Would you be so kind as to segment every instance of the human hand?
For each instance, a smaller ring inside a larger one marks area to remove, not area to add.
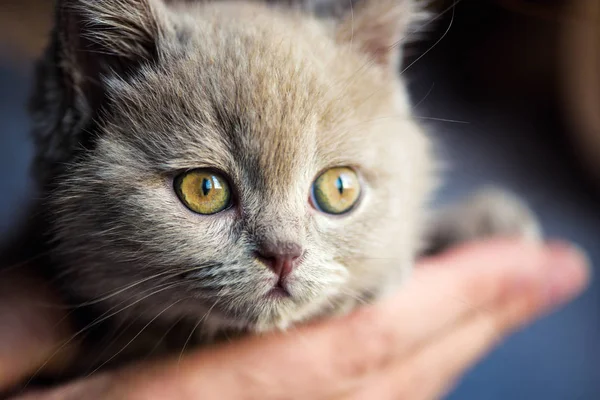
[[[17,384],[27,376],[35,373],[44,364],[47,372],[61,369],[68,361],[68,354],[72,353],[73,347],[68,346],[63,347],[62,351],[56,351],[60,344],[70,333],[70,327],[65,312],[65,308],[59,305],[59,301],[42,281],[26,270],[26,266],[20,265],[10,269],[0,270],[0,398],[2,393]]]
[[[45,392],[31,393],[20,399],[204,399],[424,399],[435,399],[444,395],[470,366],[514,330],[570,299],[582,291],[589,279],[584,256],[563,243],[539,247],[531,244],[496,240],[491,242],[469,244],[432,259],[424,260],[395,296],[356,311],[348,316],[302,326],[287,333],[274,333],[259,337],[250,337],[222,346],[197,350],[180,359],[176,358],[129,366],[118,371],[104,373]]]

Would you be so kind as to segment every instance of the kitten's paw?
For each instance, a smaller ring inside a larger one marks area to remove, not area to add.
[[[495,187],[488,187],[480,190],[459,203],[440,211],[431,222],[426,236],[427,244],[426,254],[437,253],[449,247],[471,240],[495,237],[503,237],[520,238],[534,242],[541,241],[543,235],[541,227],[536,216],[524,201],[510,192]]]
[[[519,238],[538,242],[542,237],[542,230],[537,218],[533,212],[523,200],[510,192],[497,188],[489,187],[478,191],[457,207],[457,214],[453,217],[457,226],[459,239],[466,240],[499,236]]]

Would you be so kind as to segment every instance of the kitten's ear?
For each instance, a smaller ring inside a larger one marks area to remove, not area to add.
[[[36,146],[34,173],[43,175],[42,179],[55,175],[54,169],[68,161],[78,148],[84,147],[92,141],[93,121],[106,101],[105,77],[114,75],[125,77],[145,62],[150,62],[157,57],[159,42],[167,29],[167,24],[162,19],[163,0],[57,0],[56,20],[50,43],[43,57],[37,65],[35,86],[30,101],[30,108],[33,119],[33,134]]]
[[[377,63],[385,67],[391,68],[395,74],[399,66],[402,46],[406,39],[413,34],[412,30],[416,28],[417,23],[424,20],[427,15],[416,0],[348,0],[351,6],[338,21],[336,29],[336,39],[338,43],[353,43],[366,53]]]
[[[96,91],[101,90],[103,76],[114,74],[125,74],[139,66],[140,63],[153,60],[157,54],[157,43],[163,29],[156,8],[162,3],[157,3],[153,0],[58,0],[56,38],[67,85],[72,85],[71,89],[87,97],[100,95]]]

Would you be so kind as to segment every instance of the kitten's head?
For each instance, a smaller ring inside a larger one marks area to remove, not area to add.
[[[431,183],[428,142],[411,116],[403,86],[398,76],[399,46],[416,11],[411,0],[364,0],[335,18],[314,16],[298,7],[283,8],[243,2],[177,3],[154,0],[75,0],[59,2],[58,23],[53,42],[40,66],[38,86],[33,103],[38,145],[37,172],[50,191],[49,213],[56,242],[55,255],[63,268],[69,289],[81,297],[152,317],[203,319],[212,326],[261,330],[279,327],[344,308],[397,282],[410,267],[415,250],[422,208]]]

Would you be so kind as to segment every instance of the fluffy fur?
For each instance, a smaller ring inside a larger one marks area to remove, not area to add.
[[[256,332],[287,327],[306,320],[344,312],[393,288],[408,275],[422,240],[427,199],[435,183],[435,165],[428,138],[412,116],[402,78],[397,74],[401,46],[411,22],[422,15],[413,0],[364,0],[343,11],[324,2],[308,7],[245,2],[165,2],[161,0],[59,0],[56,29],[45,58],[41,61],[32,105],[37,146],[35,173],[48,201],[43,206],[49,227],[50,260],[66,294],[105,313],[102,318],[149,322],[162,333],[179,320],[203,334],[234,330]],[[202,166],[225,172],[234,188],[235,207],[212,217],[193,214],[178,199],[171,184],[177,173]],[[364,188],[360,203],[350,214],[333,217],[316,211],[309,203],[310,186],[321,171],[334,166],[350,166],[358,171]],[[290,298],[267,297],[277,277],[254,256],[259,244],[266,243],[301,245],[305,255],[289,279]]]

